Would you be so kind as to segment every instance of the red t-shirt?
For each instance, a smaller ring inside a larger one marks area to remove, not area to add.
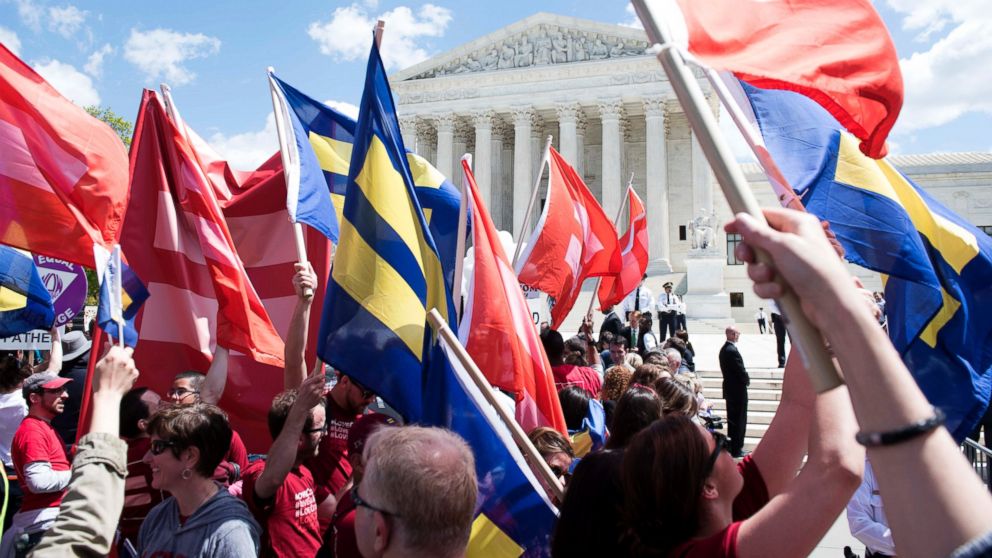
[[[744,480],[742,491],[735,499],[733,505],[733,522],[720,532],[705,538],[693,539],[682,544],[669,554],[670,558],[737,558],[737,535],[742,523],[763,507],[769,500],[767,488],[757,466],[749,454],[738,465],[738,469]]]
[[[239,466],[240,470],[243,471],[247,468],[249,463],[248,458],[248,453],[242,439],[237,431],[232,431],[232,438],[229,451],[224,460],[235,463]]]
[[[14,436],[11,446],[11,456],[18,478],[18,482],[24,494],[20,510],[25,511],[42,509],[52,507],[59,507],[66,490],[48,493],[35,494],[30,491],[26,483],[24,469],[29,464],[37,462],[49,462],[53,471],[67,471],[72,468],[65,451],[65,443],[49,423],[41,419],[28,415],[22,421]]]
[[[308,459],[305,464],[312,471],[316,489],[317,503],[323,502],[327,496],[336,494],[346,484],[352,473],[352,468],[347,459],[347,441],[348,433],[354,422],[361,417],[363,413],[349,413],[338,405],[332,397],[328,397],[326,410],[328,431],[320,443],[317,455]]]
[[[350,492],[342,496],[331,522],[333,557],[338,558],[363,558],[357,546],[357,541],[355,531],[355,519],[356,507]]]
[[[587,367],[582,367],[570,364],[563,364],[552,367],[556,390],[560,390],[571,385],[577,385],[585,390],[594,398],[598,398],[602,387],[602,382],[599,376],[594,369]]]
[[[310,472],[304,465],[291,469],[285,480],[271,499],[262,501],[255,497],[255,484],[265,468],[265,460],[258,460],[251,464],[244,473],[242,498],[246,503],[263,530],[259,557],[291,557],[314,556],[321,546],[321,538],[318,520],[313,478]]]

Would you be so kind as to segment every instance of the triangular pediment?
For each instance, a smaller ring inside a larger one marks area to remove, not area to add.
[[[649,45],[643,29],[605,23],[547,13],[539,13],[391,75],[392,82],[426,79],[453,75],[588,62],[644,55]]]

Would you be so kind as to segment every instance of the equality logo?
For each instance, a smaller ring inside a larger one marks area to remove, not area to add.
[[[70,322],[74,316],[80,312],[84,304],[88,285],[84,270],[81,266],[62,260],[39,255],[35,255],[35,262],[42,281],[52,298],[56,314],[55,325],[60,326]]]

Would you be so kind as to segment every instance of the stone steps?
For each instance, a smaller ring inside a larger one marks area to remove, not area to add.
[[[750,387],[748,390],[748,397],[749,401],[777,401],[781,399],[781,389],[775,389],[773,388],[765,389]],[[723,394],[721,388],[704,387],[703,394],[708,399],[712,399],[721,398]]]
[[[774,390],[781,391],[782,387],[782,380],[757,378],[752,377],[750,381],[749,390]],[[703,377],[701,379],[704,389],[722,390],[723,378],[717,378]]]

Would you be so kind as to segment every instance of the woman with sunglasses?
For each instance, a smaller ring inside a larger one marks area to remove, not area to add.
[[[169,492],[172,496],[151,510],[139,532],[138,551],[141,556],[198,556],[202,557],[257,556],[259,543],[259,528],[244,503],[233,496],[211,479],[215,469],[229,449],[232,433],[225,413],[213,405],[196,403],[161,408],[149,420],[150,449],[144,460],[152,468],[152,487]]]
[[[622,482],[624,489],[624,545],[633,557],[667,557],[774,556],[789,557],[809,555],[837,518],[859,484],[865,451],[855,442],[856,424],[846,388],[841,386],[816,397],[798,357],[788,360],[779,410],[762,440],[752,453],[737,464],[728,451],[727,438],[720,433],[710,432],[683,414],[670,413],[636,435],[627,447],[622,465]],[[808,445],[809,459],[797,477],[797,473]]]

